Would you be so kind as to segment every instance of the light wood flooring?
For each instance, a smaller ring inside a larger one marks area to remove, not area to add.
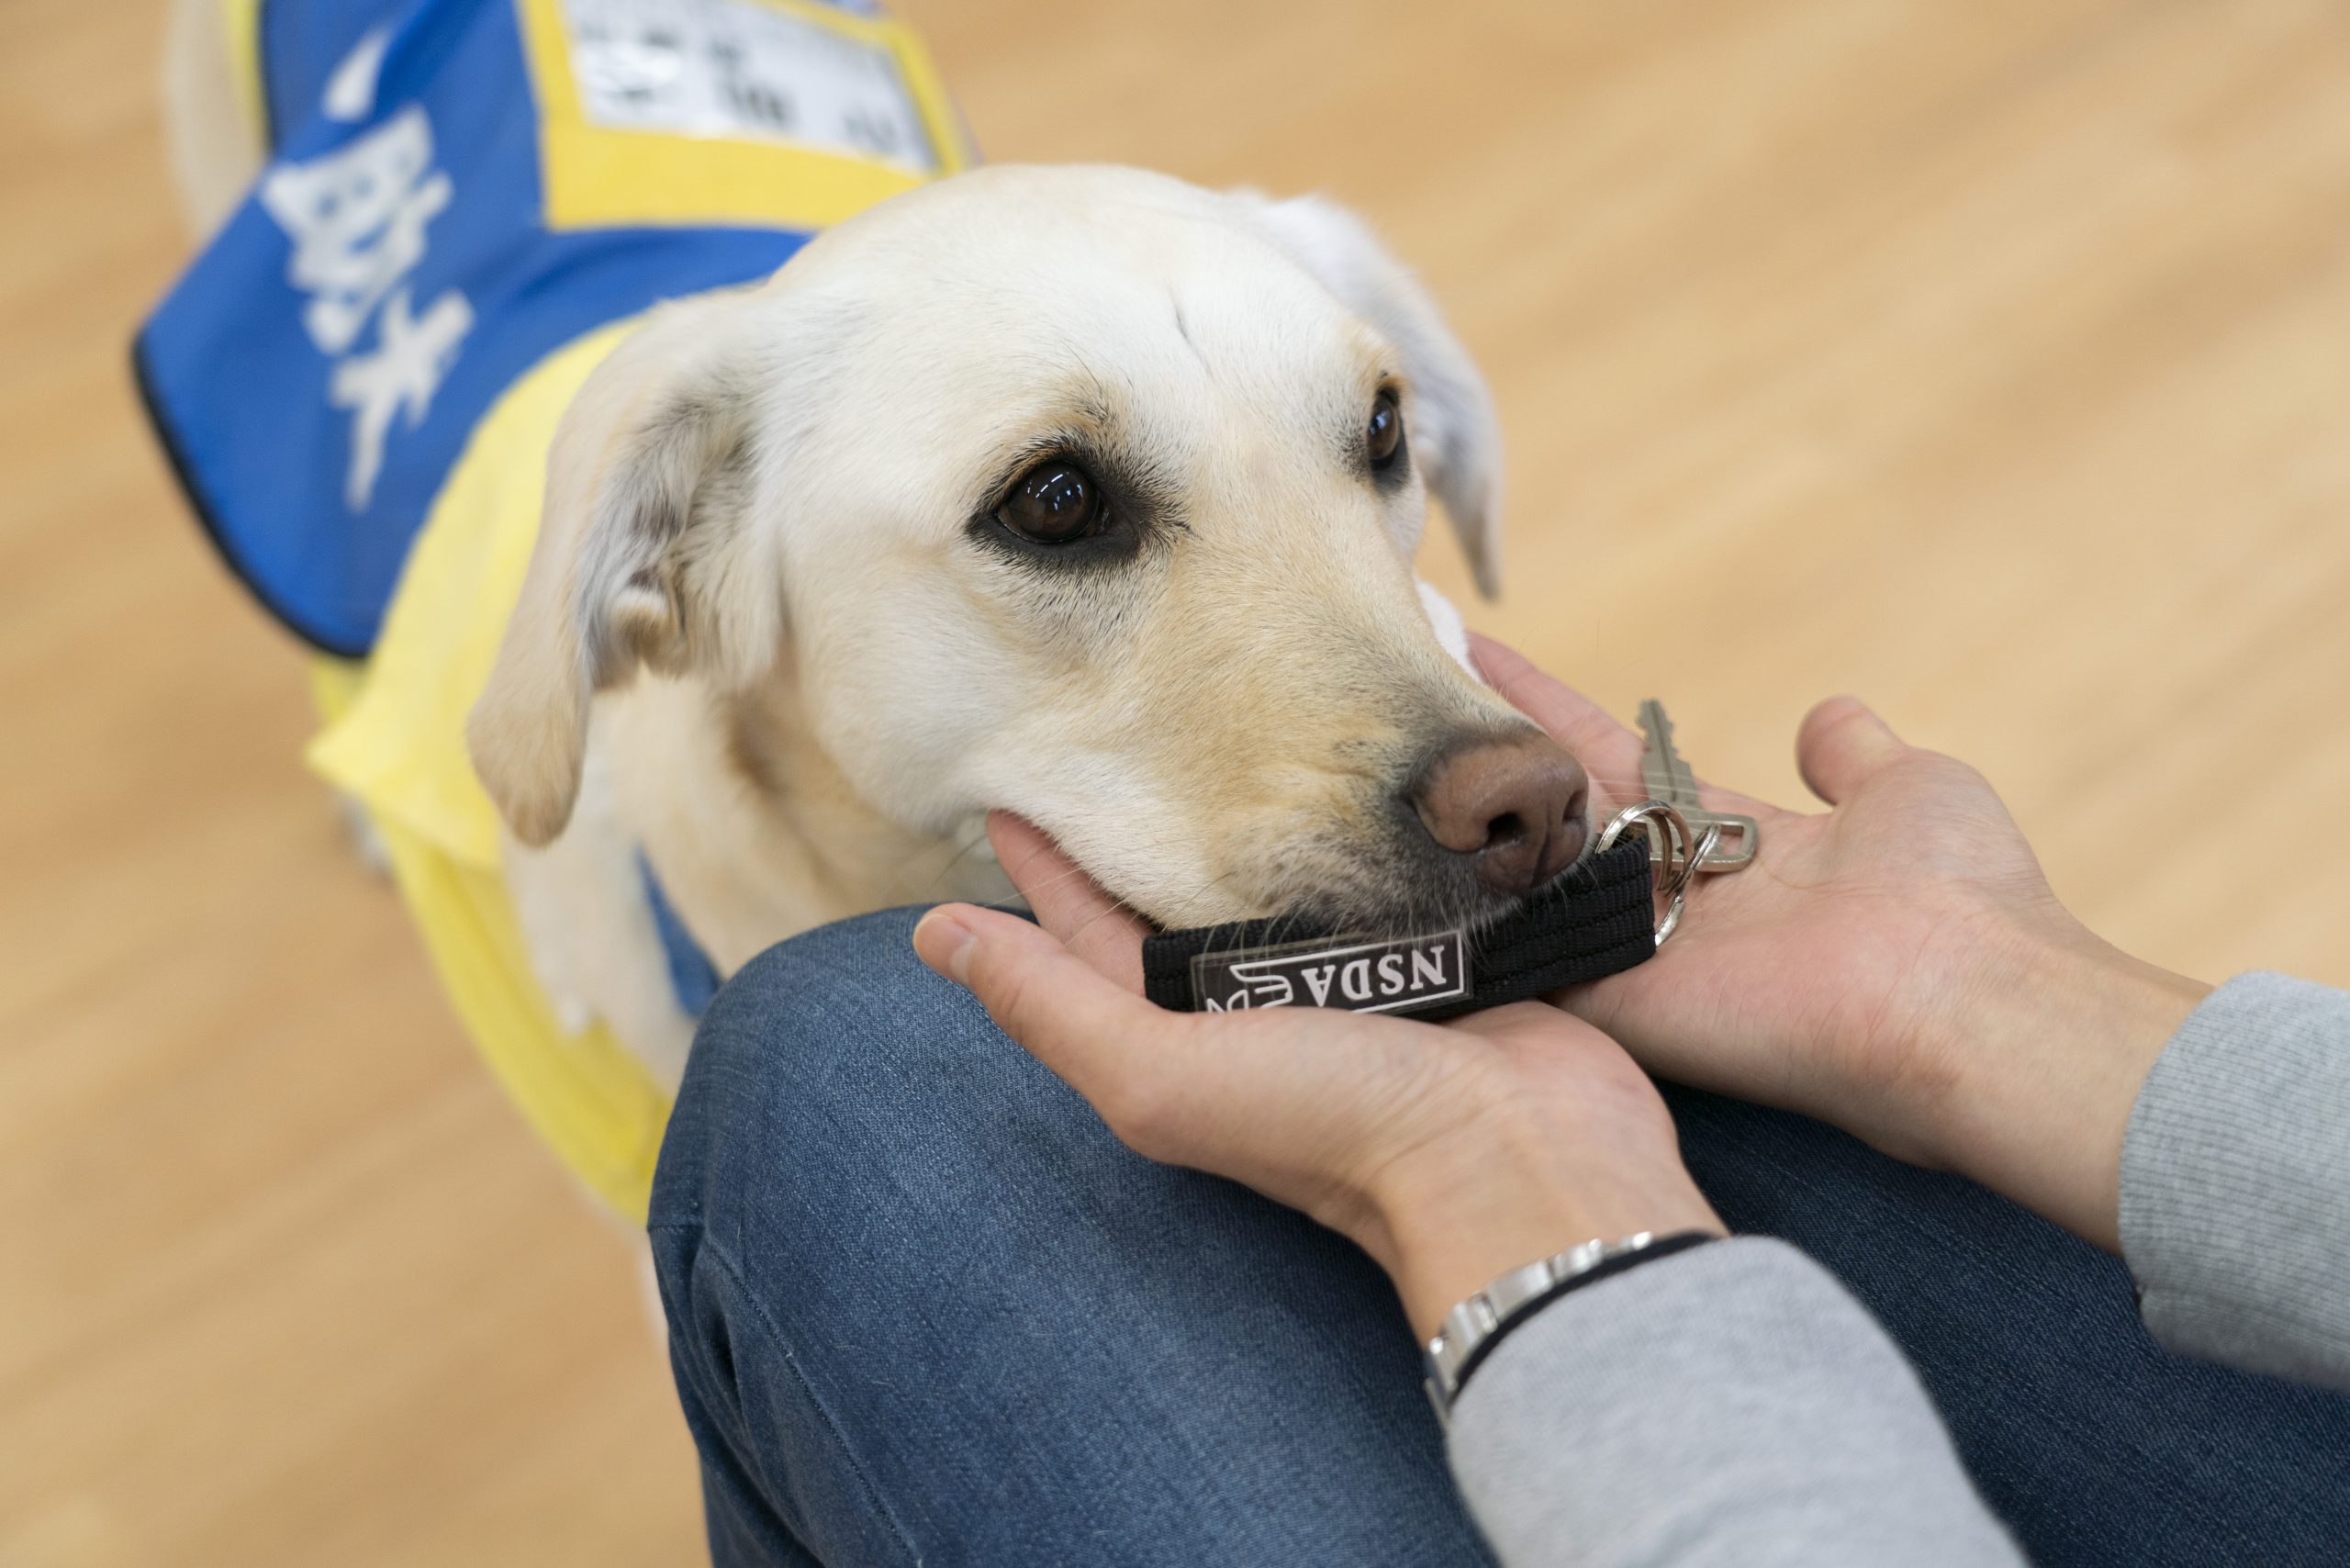
[[[1975,761],[2006,790],[2068,901],[2125,946],[2210,979],[2257,965],[2350,983],[2350,9],[2332,1],[1595,0],[1589,4],[911,0],[985,150],[998,159],[1109,160],[1354,203],[1432,283],[1493,378],[1508,433],[1512,566],[1506,599],[1477,618],[1617,708],[1668,698],[1690,756],[1712,777],[1796,799],[1790,735],[1813,699],[1858,689],[1908,734]],[[209,558],[134,412],[124,345],[183,256],[157,134],[156,0],[0,0],[0,1564],[687,1563],[701,1555],[691,1453],[641,1317],[622,1238],[594,1218],[502,1102],[444,1009],[392,895],[347,850],[328,797],[297,760],[309,722],[297,658]],[[1428,569],[1458,589],[1458,565],[1439,538]]]

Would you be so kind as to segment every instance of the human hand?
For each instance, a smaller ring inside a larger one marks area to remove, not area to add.
[[[999,814],[988,828],[1002,862],[1043,924],[962,904],[934,909],[914,931],[915,948],[934,969],[969,987],[1002,1028],[1074,1087],[1137,1153],[1236,1179],[1351,1238],[1387,1271],[1423,1340],[1453,1305],[1504,1272],[1581,1241],[1638,1232],[1722,1228],[1682,1164],[1672,1121],[1652,1083],[1619,1047],[1593,1026],[1539,1002],[1496,1008],[1446,1025],[1301,1006],[1214,1015],[1167,1013],[1139,996],[1142,924],[1102,890],[1029,823]]]
[[[1832,810],[1804,815],[1709,787],[1701,792],[1708,807],[1755,816],[1762,828],[1759,857],[1740,874],[1698,878],[1680,930],[1651,963],[1561,994],[1561,1005],[1600,1026],[1658,1075],[1821,1117],[1904,1160],[1961,1170],[2109,1249],[2116,1247],[2120,1150],[2131,1109],[2154,1058],[2208,987],[2133,960],[2090,933],[2058,902],[2024,836],[1987,782],[1965,764],[1904,744],[1858,700],[1839,697],[1812,709],[1797,734],[1798,762],[1807,783]],[[1592,776],[1597,816],[1637,800],[1640,738],[1507,647],[1476,637],[1472,652],[1494,686],[1578,756]]]

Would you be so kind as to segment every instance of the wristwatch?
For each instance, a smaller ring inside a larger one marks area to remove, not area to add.
[[[1707,1231],[1689,1230],[1662,1235],[1647,1230],[1613,1240],[1592,1239],[1502,1275],[1450,1309],[1425,1350],[1427,1394],[1441,1423],[1449,1424],[1450,1409],[1469,1374],[1506,1332],[1570,1288],[1643,1261],[1682,1251],[1717,1238]]]

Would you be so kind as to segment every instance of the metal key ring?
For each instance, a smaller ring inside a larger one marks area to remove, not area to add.
[[[1663,868],[1670,875],[1658,882],[1656,891],[1666,906],[1654,929],[1654,945],[1660,948],[1677,928],[1684,909],[1687,891],[1700,864],[1719,842],[1721,824],[1708,823],[1703,838],[1695,842],[1686,820],[1676,807],[1652,798],[1619,811],[1604,830],[1597,847],[1602,852],[1611,849],[1627,829],[1637,823],[1664,840]]]

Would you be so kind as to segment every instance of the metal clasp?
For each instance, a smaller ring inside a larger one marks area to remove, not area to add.
[[[1609,823],[1597,842],[1601,853],[1612,848],[1626,830],[1638,824],[1650,837],[1653,859],[1660,867],[1655,890],[1663,909],[1655,924],[1654,942],[1659,948],[1675,932],[1684,913],[1688,890],[1700,866],[1718,846],[1723,832],[1720,823],[1708,823],[1701,835],[1695,835],[1681,811],[1663,801],[1650,799],[1621,810]]]

